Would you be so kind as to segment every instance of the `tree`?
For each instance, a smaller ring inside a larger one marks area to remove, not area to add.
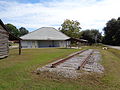
[[[19,37],[20,33],[19,31],[14,25],[10,24],[6,24],[5,26],[7,27],[8,31],[9,32],[17,37]]]
[[[28,29],[27,31],[26,28],[22,27],[20,29],[19,27],[20,35],[21,36],[22,36],[29,33]]]
[[[61,28],[59,28],[59,30],[68,36],[74,38],[79,38],[79,34],[81,27],[80,28],[80,23],[77,21],[75,21],[67,19],[62,23],[64,24],[61,24]]]
[[[120,45],[120,16],[118,19],[114,19],[114,18],[110,20],[106,23],[106,27],[103,28],[104,33],[105,35],[104,36],[103,43],[111,45]]]
[[[102,38],[102,36],[100,32],[98,31],[100,30],[94,29],[90,29],[92,30],[86,29],[88,30],[81,31],[80,34],[80,38],[82,39],[89,40],[87,41],[91,44],[96,43],[100,43]]]

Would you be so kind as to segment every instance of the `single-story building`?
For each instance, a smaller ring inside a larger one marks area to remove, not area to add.
[[[8,30],[0,18],[0,59],[8,56],[9,50],[9,41],[15,40],[19,41],[19,54],[21,54],[21,48],[20,43],[21,39],[17,37],[16,37],[9,32],[8,31]]]
[[[83,39],[74,38],[70,38],[65,41],[69,41],[73,43],[73,42],[77,44],[76,45],[72,45],[72,44],[68,46],[68,47],[72,48],[70,47],[78,47],[78,48],[83,45],[85,45],[89,42],[87,40]]]
[[[71,42],[75,41],[81,43],[87,43],[88,41],[84,39],[72,38],[70,38],[65,41],[71,41]]]
[[[65,41],[71,37],[69,37],[67,36],[61,32],[52,27],[43,27],[41,28],[40,28],[23,36],[19,38],[21,38],[22,39],[21,44],[22,48],[34,48],[49,47],[65,47],[69,45],[70,45],[70,41]]]

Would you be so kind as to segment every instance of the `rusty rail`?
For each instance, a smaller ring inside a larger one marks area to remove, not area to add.
[[[88,61],[92,55],[94,51],[92,51],[85,59],[82,63],[78,68],[77,70],[81,70],[85,65]]]
[[[83,50],[81,51],[76,53],[65,58],[51,65],[51,68],[54,68],[58,65],[65,62],[66,61],[71,58],[87,50]]]

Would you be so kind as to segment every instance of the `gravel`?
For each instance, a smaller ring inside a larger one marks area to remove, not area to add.
[[[83,70],[91,72],[103,73],[104,69],[104,67],[100,64],[101,58],[100,52],[98,50],[94,50],[94,53],[93,54],[87,63],[84,67]]]
[[[62,63],[58,65],[54,68],[51,68],[51,65],[56,62],[58,61],[56,61],[45,66],[37,69],[37,71],[42,72],[46,71],[49,72],[53,72],[60,76],[63,76],[67,78],[76,78],[82,74],[82,72],[78,72],[77,68],[81,65],[84,60],[93,50],[94,49],[91,49],[87,50],[80,54],[69,59],[63,63]],[[99,63],[101,59],[101,55],[100,55],[99,51],[96,50],[95,49],[93,54],[87,63],[82,70],[89,72],[92,72],[103,73],[104,70],[103,66]]]

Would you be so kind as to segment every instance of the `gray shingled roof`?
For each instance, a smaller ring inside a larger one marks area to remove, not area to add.
[[[21,37],[20,38],[24,40],[65,40],[70,38],[64,34],[63,33],[59,31],[54,28],[50,27],[44,27],[40,28],[23,36]]]

